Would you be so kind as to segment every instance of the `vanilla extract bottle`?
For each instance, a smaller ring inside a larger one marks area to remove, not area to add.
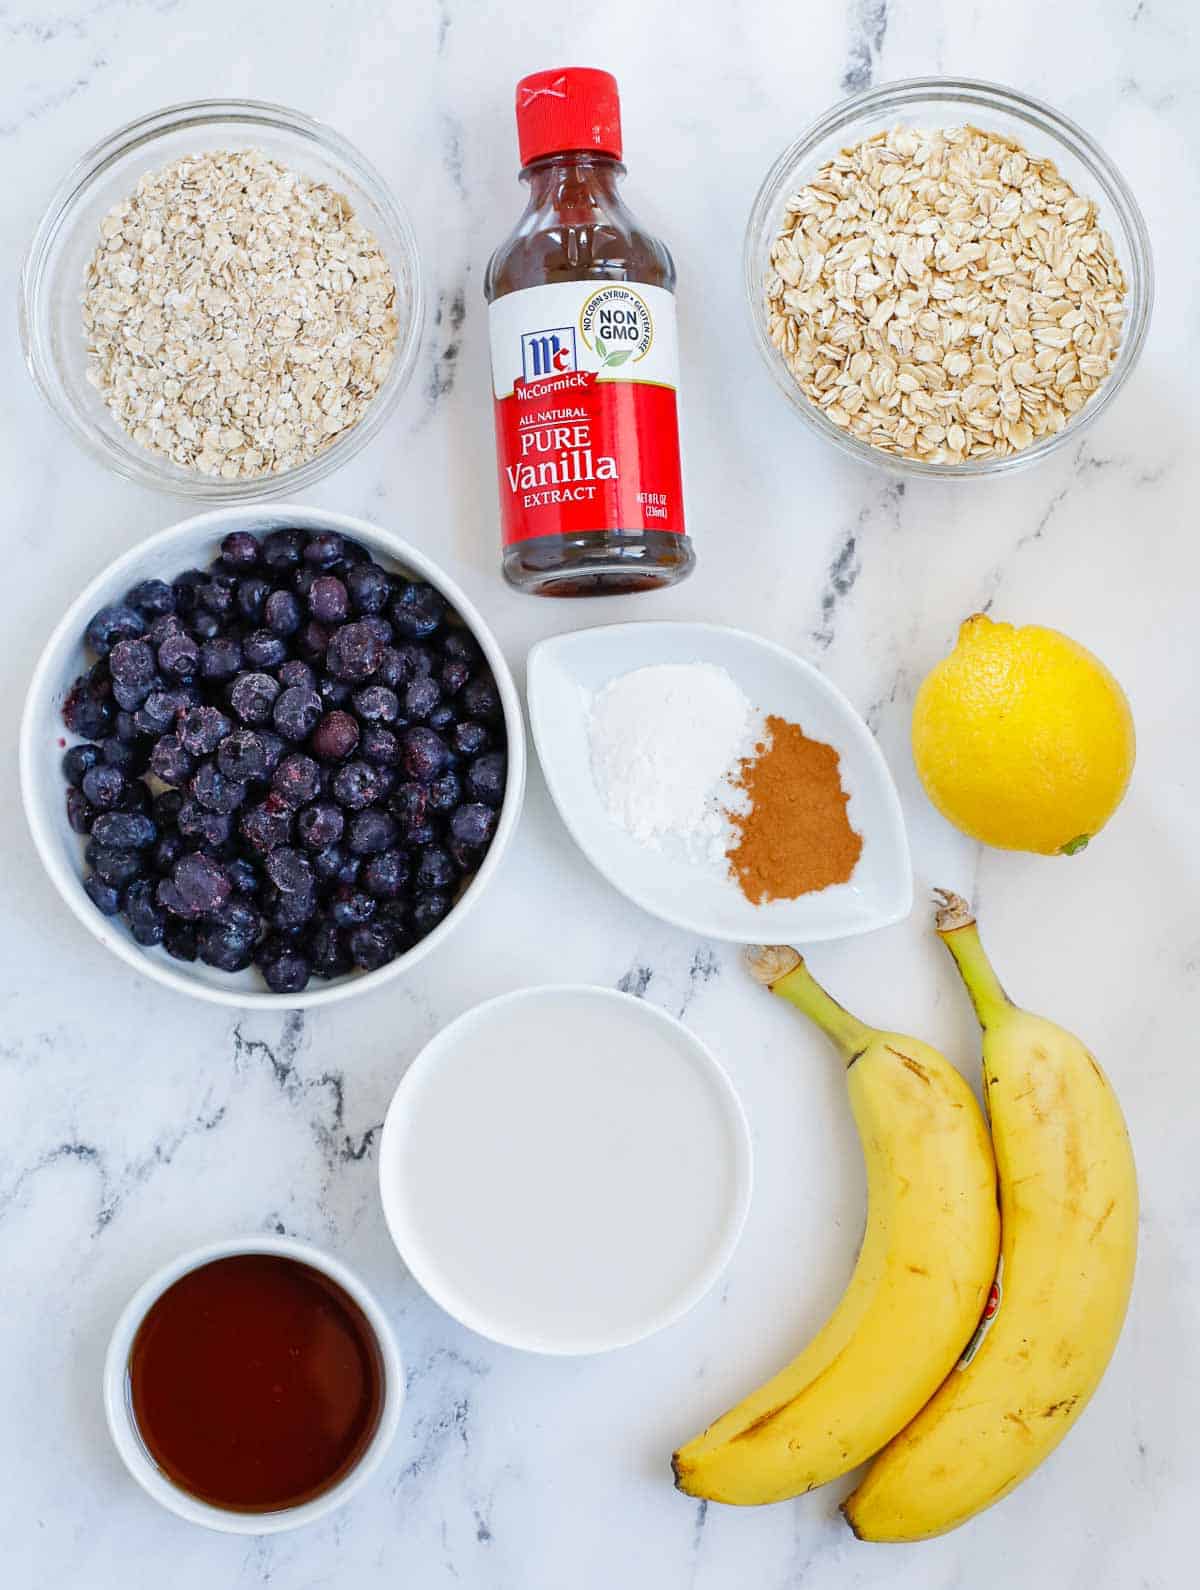
[[[648,590],[675,583],[690,572],[696,560],[684,525],[677,408],[678,367],[673,262],[664,244],[638,226],[617,192],[623,172],[618,87],[610,73],[588,68],[566,68],[527,76],[517,85],[516,116],[527,207],[513,233],[491,258],[486,275],[505,577],[517,588],[545,596],[588,596]]]

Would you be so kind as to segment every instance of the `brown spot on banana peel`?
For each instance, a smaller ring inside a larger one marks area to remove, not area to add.
[[[1077,1395],[1071,1395],[1051,1404],[1041,1411],[1041,1418],[1051,1418],[1057,1416],[1066,1416],[1074,1409],[1080,1399]]]
[[[900,1060],[904,1067],[916,1075],[928,1086],[933,1086],[929,1074],[919,1062],[890,1045],[884,1045],[885,1049]]]
[[[1103,1212],[1094,1225],[1089,1238],[1089,1243],[1096,1240],[1107,1221],[1115,1210],[1116,1200],[1111,1199]]]
[[[909,1264],[905,1267],[909,1272],[918,1275],[927,1277],[930,1273],[926,1268],[917,1265]]]
[[[1012,1411],[1004,1413],[1004,1419],[1017,1425],[1026,1437],[1032,1438],[1033,1433],[1030,1427],[1021,1415]]]

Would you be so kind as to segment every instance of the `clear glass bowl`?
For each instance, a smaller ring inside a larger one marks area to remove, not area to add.
[[[20,332],[26,363],[40,391],[80,445],[96,459],[127,478],[195,501],[216,503],[262,499],[300,491],[330,473],[362,448],[387,420],[411,376],[420,342],[424,307],[417,243],[408,217],[375,168],[340,134],[299,112],[257,101],[211,100],[175,105],[128,124],[85,154],[57,189],[36,231],[22,270],[19,291]],[[186,155],[207,150],[256,147],[302,175],[329,184],[348,198],[356,215],[374,235],[388,258],[396,282],[399,331],[392,363],[380,389],[359,422],[307,463],[287,471],[230,482],[181,467],[143,447],[123,432],[86,376],[86,347],[80,309],[86,269],[97,244],[102,217],[131,193],[142,175]]]
[[[1080,433],[1112,402],[1137,362],[1145,339],[1153,303],[1153,269],[1148,231],[1134,196],[1114,164],[1084,131],[1050,107],[1008,88],[981,81],[937,77],[899,81],[866,91],[834,106],[780,155],[765,178],[750,215],[744,247],[744,272],[756,341],[772,375],[801,418],[811,429],[849,455],[876,466],[904,474],[937,477],[995,475],[1031,465]],[[834,425],[802,392],[769,336],[764,283],[788,196],[813,177],[822,164],[845,147],[900,124],[930,129],[970,123],[1018,140],[1031,154],[1052,159],[1077,192],[1096,201],[1101,224],[1108,230],[1127,281],[1126,314],[1117,361],[1103,385],[1063,429],[1014,454],[953,464],[926,462],[885,453]]]

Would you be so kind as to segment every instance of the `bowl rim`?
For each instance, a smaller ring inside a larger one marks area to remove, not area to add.
[[[501,1346],[545,1357],[566,1358],[593,1356],[632,1346],[679,1322],[706,1297],[728,1266],[742,1238],[754,1191],[754,1146],[744,1104],[728,1072],[709,1045],[672,1013],[645,999],[611,987],[584,983],[553,983],[523,987],[474,1003],[425,1042],[402,1076],[388,1104],[379,1140],[378,1189],[388,1233],[402,1262],[433,1302],[465,1328]],[[733,1183],[725,1225],[697,1279],[656,1315],[628,1330],[559,1342],[494,1328],[469,1299],[442,1285],[440,1275],[432,1277],[421,1255],[415,1259],[406,1248],[393,1184],[399,1123],[422,1076],[447,1060],[463,1030],[504,1007],[548,998],[593,999],[635,1007],[639,1018],[668,1029],[677,1040],[681,1037],[692,1056],[716,1085],[724,1117],[732,1135]]]
[[[581,854],[619,894],[650,916],[690,933],[719,942],[745,944],[753,941],[671,905],[650,904],[630,888],[587,843],[559,779],[555,759],[544,754],[540,713],[534,709],[536,681],[545,657],[578,641],[579,636],[606,631],[615,639],[626,639],[632,644],[626,650],[629,670],[639,667],[635,643],[652,629],[669,629],[729,637],[755,645],[784,661],[833,703],[875,769],[888,815],[887,843],[895,852],[901,873],[909,880],[902,901],[865,927],[852,925],[818,933],[807,927],[802,936],[805,943],[823,943],[864,936],[908,919],[913,904],[913,872],[907,827],[895,779],[877,739],[853,703],[819,667],[783,645],[751,631],[707,621],[667,620],[595,626],[544,638],[530,647],[526,667],[530,730],[541,771],[554,806]]]
[[[394,1329],[371,1289],[344,1262],[305,1242],[276,1234],[245,1234],[203,1244],[168,1261],[147,1278],[125,1304],[112,1329],[102,1371],[102,1395],[109,1434],[127,1471],[156,1502],[187,1521],[219,1532],[243,1535],[275,1534],[313,1522],[348,1502],[380,1467],[397,1433],[406,1393],[403,1361]],[[375,1335],[383,1365],[384,1399],[376,1429],[357,1463],[337,1484],[306,1503],[272,1512],[239,1513],[199,1499],[175,1484],[154,1462],[138,1430],[127,1393],[128,1358],[138,1330],[149,1309],[166,1290],[185,1275],[221,1258],[264,1253],[294,1259],[335,1281],[362,1310]]]
[[[334,1004],[376,989],[411,969],[433,951],[477,903],[506,854],[520,819],[526,783],[526,756],[522,707],[512,672],[489,625],[457,582],[429,557],[406,540],[363,519],[301,504],[246,503],[208,511],[173,524],[134,545],[102,569],[66,609],[41,651],[28,686],[20,727],[19,766],[22,804],[38,855],[54,886],[74,915],[100,943],[132,967],[165,987],[228,1008],[285,1010]],[[58,853],[55,835],[36,796],[33,769],[42,750],[40,716],[54,692],[50,673],[62,646],[77,642],[89,618],[110,588],[136,584],[137,572],[149,551],[164,548],[204,531],[217,540],[252,519],[260,533],[271,527],[256,522],[267,514],[283,525],[292,520],[299,528],[335,530],[358,539],[380,555],[410,568],[442,592],[481,646],[500,693],[507,740],[506,787],[496,832],[476,874],[449,912],[426,937],[378,971],[347,974],[337,981],[294,994],[217,987],[160,962],[96,909],[83,892],[78,868],[72,869]]]
[[[267,500],[306,488],[357,454],[379,431],[411,381],[422,342],[426,309],[422,259],[409,213],[372,161],[335,128],[305,113],[274,102],[254,99],[214,98],[178,102],[135,118],[96,142],[79,157],[51,192],[21,263],[18,278],[18,331],[25,366],[43,400],[87,455],[121,477],[196,502],[226,503]],[[71,217],[71,208],[88,186],[118,160],[168,134],[221,122],[277,129],[314,143],[334,162],[344,166],[385,219],[397,241],[399,259],[385,249],[394,273],[409,285],[409,321],[401,328],[384,383],[357,423],[315,457],[289,471],[232,481],[201,475],[175,474],[157,455],[125,438],[103,446],[80,420],[73,406],[61,403],[55,391],[54,360],[44,344],[38,326],[44,271],[53,247]]]
[[[945,75],[898,79],[873,86],[838,101],[803,130],[772,163],[753,201],[744,235],[743,276],[755,343],[776,385],[809,428],[848,455],[890,474],[952,480],[1005,475],[1035,463],[1094,422],[1117,394],[1138,363],[1146,340],[1154,304],[1155,282],[1152,247],[1146,222],[1132,189],[1116,164],[1079,124],[1044,101],[990,80]],[[1119,362],[1105,382],[1061,431],[1042,438],[1018,453],[955,464],[941,464],[887,454],[832,424],[800,390],[769,337],[763,303],[763,256],[759,244],[778,210],[785,179],[826,139],[868,115],[893,105],[899,120],[913,103],[957,101],[1002,111],[1065,146],[1085,167],[1120,222],[1130,258],[1121,262],[1130,277]]]

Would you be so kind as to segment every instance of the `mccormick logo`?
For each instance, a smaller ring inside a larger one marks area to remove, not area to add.
[[[521,335],[523,376],[526,382],[549,377],[576,369],[576,352],[575,329],[569,326],[543,330]]]

